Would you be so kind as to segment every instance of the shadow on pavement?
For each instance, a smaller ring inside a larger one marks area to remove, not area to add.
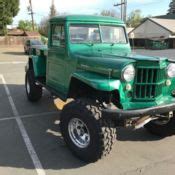
[[[50,169],[56,170],[65,169],[72,169],[79,168],[86,165],[85,163],[81,161],[73,155],[66,145],[62,137],[60,132],[59,121],[59,116],[54,115],[56,116],[42,118],[42,117],[34,119],[32,118],[23,120],[26,128],[31,138],[33,144],[40,159],[45,170]]]
[[[15,51],[17,52],[13,51],[15,52],[3,52],[3,54],[11,55],[18,56],[24,56],[26,54],[23,52]]]
[[[55,170],[66,169],[74,169],[87,165],[81,161],[73,156],[65,144],[59,130],[59,111],[57,114],[45,116],[33,117],[27,118],[23,118],[22,120],[29,136],[36,151],[43,166],[45,170],[51,169]],[[0,167],[10,167],[30,169],[34,169],[30,158],[26,148],[19,132],[19,130],[14,120],[4,122],[0,122]],[[36,103],[29,103],[26,98],[25,95],[24,85],[15,85],[7,84],[8,87],[14,100],[16,106],[19,111],[20,107],[22,106],[22,111],[30,111],[29,109],[34,110],[30,113],[34,113],[34,111],[38,111],[37,109],[33,108],[33,106],[37,106],[37,108],[41,108],[39,111],[46,111],[47,107],[51,112],[56,110],[52,101],[48,94],[44,94],[43,99]],[[118,139],[121,141],[153,141],[160,139],[147,133],[144,129],[134,131],[129,129],[118,129]],[[0,87],[4,85],[0,85]]]
[[[119,128],[121,129],[117,129],[117,139],[121,141],[156,141],[162,139],[162,138],[151,134],[145,129],[144,128],[136,130],[125,128]]]
[[[26,118],[22,118],[22,120],[29,136],[36,152],[45,170],[46,169],[53,169],[53,170],[78,168],[87,165],[73,156],[65,144],[59,130],[59,112],[54,105],[53,100],[49,93],[44,91],[44,94],[42,98],[39,102],[34,103],[28,102],[25,93],[25,89],[24,85],[7,84],[16,107],[20,115],[37,114],[43,113],[47,112],[58,111],[58,113],[51,115],[37,116]],[[5,121],[0,121],[0,167],[24,168],[25,169],[34,169],[34,167],[25,145],[18,127],[15,120],[9,120]],[[0,97],[1,93],[5,94],[4,88],[2,84],[0,84]],[[4,94],[4,98],[6,101],[7,96]],[[5,110],[0,108],[0,111]]]

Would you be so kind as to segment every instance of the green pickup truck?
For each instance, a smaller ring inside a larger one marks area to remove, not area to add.
[[[87,162],[94,162],[109,154],[116,139],[116,127],[132,127],[136,129],[144,127],[153,134],[165,137],[175,134],[175,119],[173,111],[175,111],[175,61],[162,57],[151,57],[132,54],[124,22],[113,17],[107,17],[83,15],[71,15],[62,17],[53,17],[50,21],[48,44],[48,48],[43,47],[33,48],[32,53],[29,57],[28,63],[26,67],[26,77],[25,84],[27,97],[32,103],[41,99],[43,88],[50,91],[53,96],[65,101],[72,99],[64,107],[60,116],[60,127],[63,138],[70,149],[77,157]]]

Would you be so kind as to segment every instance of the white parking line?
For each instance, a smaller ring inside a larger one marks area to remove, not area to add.
[[[23,115],[17,116],[22,119],[36,117],[43,116],[41,117],[45,116],[52,115],[60,113],[58,112],[54,111],[56,112],[52,111],[54,112],[48,112],[33,114]],[[0,122],[2,121],[13,120],[17,118],[14,116],[10,116],[8,117],[2,118],[1,117]]]
[[[13,61],[11,62],[0,62],[0,65],[11,64],[26,64],[28,62],[20,61]]]
[[[15,105],[12,97],[9,90],[6,82],[3,75],[0,74],[0,78],[1,78],[9,101],[13,112],[13,116],[14,115],[19,128],[19,129],[24,141],[30,156],[32,160],[38,175],[44,175],[46,174],[39,159],[37,154],[33,146],[29,137],[22,121],[20,117],[19,118],[19,114]]]

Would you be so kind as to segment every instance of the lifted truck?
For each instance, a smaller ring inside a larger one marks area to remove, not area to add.
[[[50,20],[50,24],[48,48],[39,48],[33,49],[32,54],[29,58],[26,68],[26,78],[25,83],[27,96],[30,101],[34,102],[39,100],[42,96],[42,91],[44,87],[57,97],[64,101],[68,99],[73,99],[71,102],[66,104],[61,112],[60,125],[62,135],[66,143],[73,153],[81,159],[87,162],[94,162],[110,153],[112,146],[116,139],[116,127],[132,127],[139,128],[144,126],[149,131],[154,134],[162,136],[167,136],[175,134],[175,116],[173,112],[175,109],[175,62],[169,59],[160,57],[150,57],[132,54],[124,23],[116,18],[109,17],[72,15],[73,16],[55,17]]]

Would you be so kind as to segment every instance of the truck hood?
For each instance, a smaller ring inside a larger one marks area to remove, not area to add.
[[[169,59],[161,57],[152,57],[140,55],[132,54],[105,54],[101,53],[89,54],[76,53],[74,56],[78,59],[78,62],[79,68],[83,69],[87,69],[93,71],[100,70],[100,72],[103,72],[105,68],[106,69],[113,71],[114,70],[118,72],[122,72],[121,71],[126,65],[130,64],[134,64],[139,61],[159,62],[165,61]]]
[[[81,58],[79,59],[86,57],[91,58],[89,57],[94,58],[101,58],[102,60],[106,58],[109,59],[115,59],[117,62],[117,58],[118,60],[119,58],[121,62],[122,61],[121,59],[129,59],[128,60],[129,61],[161,61],[168,60],[168,59],[164,57],[148,56],[142,55],[138,55],[134,53],[124,53],[118,54],[120,53],[114,54],[116,53],[112,54],[96,53],[95,54],[79,53],[75,53],[76,57]],[[123,60],[125,61],[127,60],[125,60]]]
[[[127,57],[117,56],[105,54],[92,54],[94,55],[86,54],[76,54],[76,58],[78,59],[78,64],[85,67],[85,65],[87,66],[99,68],[99,67],[103,68],[114,69],[121,69],[127,65],[128,64],[133,63],[136,61],[133,59],[128,59]]]

